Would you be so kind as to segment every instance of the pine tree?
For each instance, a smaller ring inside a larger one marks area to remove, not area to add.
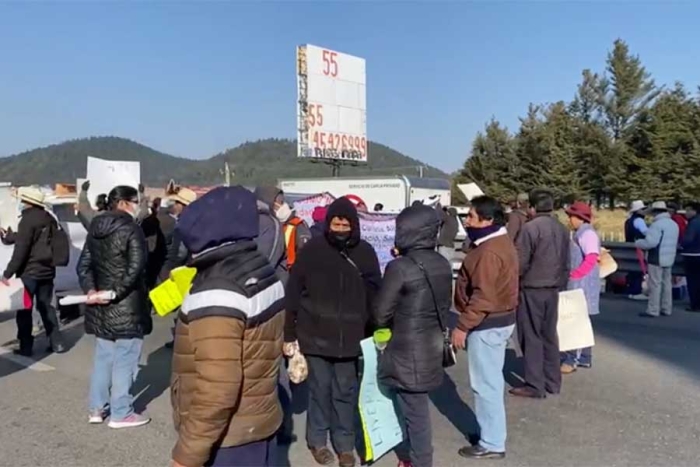
[[[478,184],[485,193],[498,199],[503,202],[510,202],[517,194],[521,187],[518,161],[516,157],[513,137],[508,130],[493,118],[486,126],[483,133],[478,133],[472,145],[472,151],[457,179],[457,183],[466,183],[473,182]]]
[[[614,43],[613,50],[608,54],[606,72],[606,76],[601,79],[599,87],[599,99],[603,121],[612,139],[608,169],[604,178],[610,196],[611,206],[614,206],[616,197],[621,197],[626,200],[630,199],[639,186],[644,186],[647,181],[643,176],[645,169],[642,164],[646,161],[642,158],[635,158],[634,153],[627,144],[629,136],[633,133],[638,119],[660,93],[653,80],[642,64],[640,58],[630,53],[628,45],[619,38]]]

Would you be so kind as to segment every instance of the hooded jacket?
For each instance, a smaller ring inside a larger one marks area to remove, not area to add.
[[[258,252],[256,243],[252,240],[258,233],[257,210],[254,195],[241,187],[215,189],[190,205],[181,217],[177,229],[184,243],[193,254],[188,266],[198,269],[191,289],[181,308],[175,336],[171,393],[174,422],[178,435],[178,441],[173,451],[173,459],[186,466],[203,466],[218,447],[234,447],[266,439],[277,431],[282,421],[282,413],[277,392],[278,373],[282,348],[284,288],[265,257]]]
[[[267,258],[279,278],[283,283],[287,283],[288,275],[285,247],[284,234],[282,225],[272,212],[267,204],[258,199],[257,203],[259,230],[259,234],[255,239],[260,253]]]
[[[351,225],[350,237],[345,244],[338,242],[327,227],[323,237],[316,237],[309,241],[300,252],[287,284],[286,306],[285,341],[290,342],[298,340],[301,350],[305,354],[337,358],[354,358],[360,354],[360,342],[367,334],[367,327],[370,317],[370,306],[381,283],[381,274],[376,254],[371,245],[360,238],[360,227],[358,214],[353,204],[345,198],[340,198],[330,205],[325,224],[330,227],[331,220],[336,217],[349,220]]]
[[[405,209],[397,218],[395,244],[401,255],[389,263],[374,308],[374,322],[378,328],[391,328],[392,337],[379,360],[379,376],[384,384],[403,390],[417,392],[426,392],[440,387],[443,377],[442,357],[443,347],[443,331],[440,327],[438,313],[446,326],[452,299],[452,269],[450,263],[435,251],[439,226],[438,216],[434,209],[426,206],[418,206]]]
[[[88,306],[85,315],[85,328],[87,334],[93,334],[97,337],[111,340],[120,339],[141,338],[152,331],[152,324],[145,280],[147,253],[146,241],[142,230],[129,214],[118,211],[108,211],[92,219],[88,236],[78,263],[77,271],[82,289],[86,293],[91,290],[102,291],[114,291],[117,297],[107,305]]]
[[[15,275],[19,278],[29,278],[39,280],[49,280],[54,278],[56,269],[53,264],[53,256],[50,242],[51,230],[57,227],[55,219],[47,212],[43,208],[32,206],[23,210],[16,234],[14,236],[14,248],[12,256],[3,274],[4,278],[8,279]]]

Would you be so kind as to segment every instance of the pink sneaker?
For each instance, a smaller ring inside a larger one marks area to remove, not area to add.
[[[151,420],[150,418],[145,416],[141,414],[133,413],[124,419],[120,420],[116,420],[110,419],[108,426],[114,429],[139,427],[148,424]]]

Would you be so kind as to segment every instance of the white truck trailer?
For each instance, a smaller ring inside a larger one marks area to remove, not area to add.
[[[437,199],[442,206],[449,206],[451,202],[451,189],[450,182],[444,179],[424,178],[401,176],[394,176],[382,177],[369,176],[361,177],[318,178],[298,179],[280,179],[278,185],[280,189],[289,194],[298,195],[306,194],[311,195],[327,192],[336,197],[351,195],[360,198],[370,211],[378,203],[382,203],[385,212],[399,212],[416,201],[421,201],[427,204],[433,204]]]

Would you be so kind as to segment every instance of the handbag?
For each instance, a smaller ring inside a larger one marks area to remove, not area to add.
[[[456,357],[456,353],[450,339],[449,329],[445,325],[442,318],[442,314],[435,295],[433,286],[425,269],[421,262],[409,256],[405,257],[409,259],[420,269],[424,276],[428,285],[436,311],[439,325],[443,333],[443,340],[442,363],[443,368],[448,368],[455,365],[457,360]]]

